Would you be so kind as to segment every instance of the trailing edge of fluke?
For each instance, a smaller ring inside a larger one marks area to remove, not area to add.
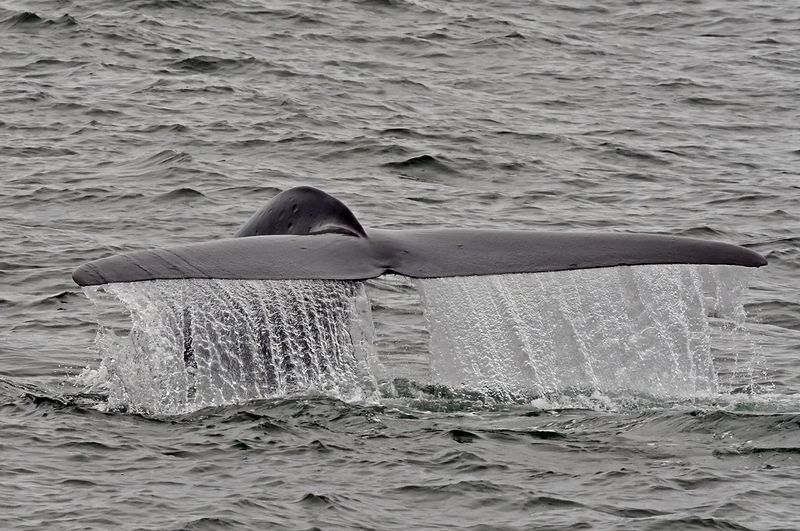
[[[365,230],[347,206],[335,198],[315,188],[303,186],[281,192],[253,216],[233,238],[167,248],[133,252],[100,259],[84,264],[73,273],[74,282],[82,286],[161,279],[183,279],[192,278],[270,280],[305,279],[362,280],[390,273],[417,278],[426,278],[539,272],[651,264],[705,264],[759,267],[767,264],[764,257],[751,250],[727,243],[661,235],[617,233],[543,232],[467,229],[399,230]]]

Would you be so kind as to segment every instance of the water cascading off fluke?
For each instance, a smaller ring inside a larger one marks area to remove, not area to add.
[[[538,397],[556,398],[566,392],[620,396],[645,396],[657,399],[691,399],[715,396],[726,383],[719,381],[711,348],[724,336],[743,332],[744,311],[740,300],[749,279],[748,269],[733,267],[681,265],[652,265],[518,275],[418,280],[431,336],[431,380],[456,388],[483,389],[502,400],[518,401]],[[730,348],[743,348],[747,341],[727,342]],[[718,319],[726,313],[733,322]]]
[[[712,397],[725,388],[715,368],[713,345],[743,330],[744,312],[741,301],[749,276],[744,268],[664,265],[545,273],[417,280],[430,336],[430,383],[446,385],[449,389],[483,393],[494,401],[519,402],[544,397],[554,404],[568,404],[562,398],[575,392],[610,396],[691,399]],[[375,400],[387,374],[373,350],[372,316],[363,283],[331,281],[255,281],[181,280],[107,285],[85,290],[99,306],[110,296],[122,302],[130,314],[131,328],[128,336],[117,336],[100,315],[98,339],[110,407],[160,413],[178,413],[205,407],[294,394],[318,393],[348,400]],[[739,337],[723,348],[738,350],[748,344]],[[727,374],[741,373],[740,367],[722,367]],[[738,359],[738,352],[720,358]],[[382,388],[391,395],[391,386]]]
[[[107,285],[100,288],[86,288],[87,296],[101,305],[108,294],[123,303],[130,313],[131,327],[128,336],[118,336],[99,319],[98,343],[111,407],[159,413],[179,413],[204,407],[284,396],[296,393],[319,393],[348,400],[371,399],[376,392],[375,374],[380,372],[372,347],[370,311],[362,283],[329,281],[256,281],[173,280]]]

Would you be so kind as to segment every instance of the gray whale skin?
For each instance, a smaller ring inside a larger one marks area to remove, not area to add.
[[[167,248],[133,252],[99,259],[80,266],[73,274],[74,281],[82,286],[164,279],[194,278],[272,280],[302,279],[363,280],[390,273],[419,278],[526,273],[651,264],[711,264],[759,267],[768,263],[763,256],[749,249],[726,243],[671,236],[627,233],[541,232],[469,229],[395,230],[365,230],[347,206],[321,190],[303,185],[278,194],[248,221],[233,238]]]

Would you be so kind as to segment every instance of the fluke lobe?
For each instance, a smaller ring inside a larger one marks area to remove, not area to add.
[[[767,264],[764,257],[749,249],[726,243],[662,235],[576,232],[538,232],[471,229],[393,230],[364,229],[350,209],[337,199],[318,189],[303,186],[281,192],[260,210],[230,239],[122,254],[93,261],[79,267],[73,274],[74,281],[82,286],[164,279],[200,278],[264,280],[305,279],[362,280],[392,273],[418,278],[525,273],[651,264],[702,264],[759,267]]]

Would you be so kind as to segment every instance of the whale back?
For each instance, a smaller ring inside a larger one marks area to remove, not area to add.
[[[234,236],[239,237],[274,235],[307,235],[331,233],[360,237],[366,237],[365,231],[350,209],[336,198],[320,190],[305,185],[281,192],[253,215],[239,230]]]

